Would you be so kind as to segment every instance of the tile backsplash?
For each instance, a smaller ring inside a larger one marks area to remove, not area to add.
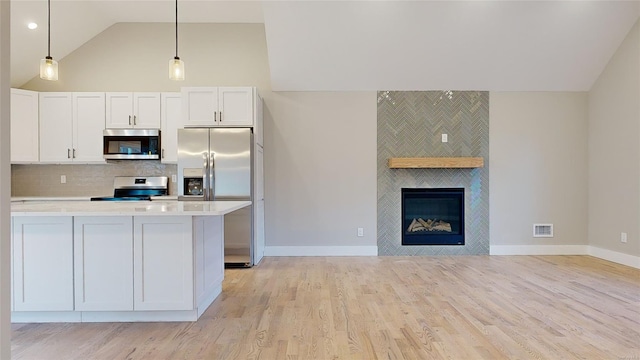
[[[86,165],[74,164],[64,165],[60,164],[16,165],[11,166],[12,185],[11,190],[12,197],[45,196],[49,197],[62,196],[107,196],[113,194],[113,181],[115,176],[169,176],[169,193],[173,195],[177,194],[177,183],[171,183],[171,176],[177,173],[177,164],[164,164],[158,161],[151,161],[139,160],[137,161],[111,161],[106,164]],[[61,183],[61,175],[66,176],[66,183]]]

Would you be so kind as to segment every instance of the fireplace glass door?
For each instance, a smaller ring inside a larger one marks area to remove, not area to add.
[[[464,245],[464,188],[402,188],[402,245]]]

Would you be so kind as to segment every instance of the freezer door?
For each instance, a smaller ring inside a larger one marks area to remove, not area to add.
[[[252,167],[251,158],[251,138],[252,134],[250,128],[214,128],[210,130],[210,155],[212,160],[214,200],[251,199],[251,171]]]
[[[208,188],[208,171],[207,167],[209,158],[209,129],[178,129],[178,192],[179,200],[207,200],[206,196]],[[198,178],[202,186],[201,191],[201,195],[189,190],[194,188],[194,183],[198,182]]]

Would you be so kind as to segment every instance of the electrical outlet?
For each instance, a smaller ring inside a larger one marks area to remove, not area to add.
[[[626,232],[622,232],[621,235],[620,241],[623,243],[627,243],[627,234]]]
[[[362,228],[357,228],[357,236],[359,237],[363,237],[364,235],[364,229]]]
[[[60,182],[61,184],[65,184],[66,182],[66,175],[61,175],[60,178]]]
[[[442,135],[441,133],[441,138],[443,143],[447,143],[448,141],[448,134],[443,133]]]
[[[177,181],[177,176],[176,174],[172,174],[172,175],[171,179],[172,183],[176,183]]]

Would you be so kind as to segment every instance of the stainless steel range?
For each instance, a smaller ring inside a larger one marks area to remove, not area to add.
[[[92,197],[90,201],[147,201],[151,200],[151,196],[159,196],[168,195],[168,177],[139,177],[119,176],[114,178],[114,195],[105,197]]]

